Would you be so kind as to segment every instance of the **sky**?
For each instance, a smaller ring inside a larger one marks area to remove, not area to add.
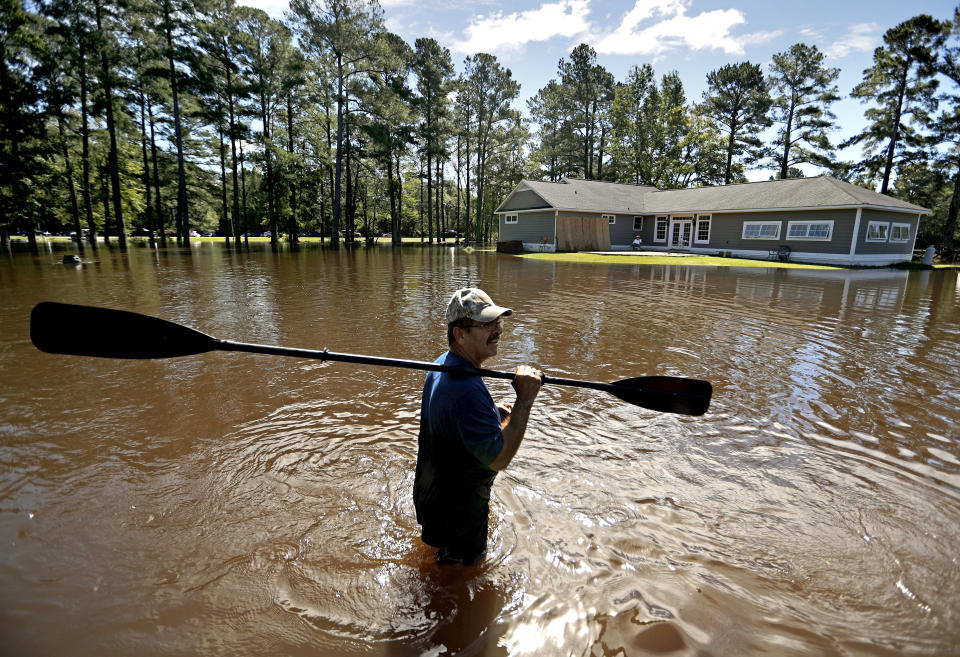
[[[494,54],[522,86],[515,106],[526,113],[526,101],[557,75],[557,64],[578,44],[587,43],[597,51],[597,61],[622,82],[632,67],[651,63],[658,78],[667,72],[678,71],[689,102],[702,100],[708,73],[726,64],[747,61],[761,65],[766,73],[773,56],[800,42],[816,46],[825,53],[827,66],[841,69],[837,84],[842,100],[832,105],[839,129],[830,135],[835,145],[858,132],[866,125],[863,113],[869,106],[849,97],[850,91],[860,82],[885,31],[918,14],[926,13],[940,20],[951,19],[956,3],[940,0],[897,2],[889,0],[810,0],[773,2],[766,0],[492,0],[381,0],[387,27],[411,44],[419,37],[430,36],[450,50],[459,73],[465,57],[482,51]],[[288,7],[287,0],[238,0],[238,4],[257,6],[280,20]],[[840,159],[857,160],[862,157],[858,146],[837,152]],[[770,169],[748,172],[750,180],[768,179]],[[811,167],[806,175],[819,173]]]

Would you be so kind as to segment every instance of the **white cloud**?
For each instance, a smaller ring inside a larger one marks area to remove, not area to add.
[[[530,42],[544,41],[557,36],[570,37],[586,32],[590,26],[586,18],[589,7],[589,0],[560,0],[556,2],[543,4],[536,9],[508,14],[497,12],[479,17],[473,17],[466,31],[467,39],[453,41],[451,48],[458,52],[469,54],[480,52],[494,52],[518,49]]]
[[[762,31],[743,35],[737,38],[742,45],[760,45],[777,39],[784,34],[784,30],[773,30],[769,31]]]
[[[673,48],[686,47],[694,50],[719,49],[731,54],[743,54],[745,44],[765,41],[775,37],[775,33],[759,33],[742,37],[731,37],[730,29],[746,22],[744,15],[736,9],[716,10],[703,12],[695,16],[686,15],[689,0],[637,0],[633,8],[624,17],[617,29],[597,41],[596,50],[602,54],[630,55],[634,54],[655,55]]]
[[[841,58],[853,52],[871,52],[879,43],[882,29],[879,24],[871,22],[853,25],[847,35],[838,41],[825,48],[825,54],[832,58]]]

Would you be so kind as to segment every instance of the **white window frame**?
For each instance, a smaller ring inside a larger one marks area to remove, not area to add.
[[[616,221],[616,215],[614,214],[602,214],[602,217],[607,219],[609,225],[615,225]]]
[[[697,215],[695,220],[694,233],[694,243],[705,244],[709,245],[712,227],[712,215],[705,214],[703,215]],[[700,239],[700,225],[702,222],[707,224],[707,236],[706,240]]]
[[[889,241],[890,227],[890,223],[881,221],[870,221],[867,227],[867,231],[865,237],[865,242],[874,243],[885,243]],[[879,229],[882,228],[882,236],[871,236],[871,233],[875,227]]]
[[[805,221],[788,221],[788,228],[786,240],[791,241],[831,241],[834,227],[834,220],[822,220],[818,221],[810,220]],[[827,237],[809,236],[809,231],[811,226],[824,224],[828,226]],[[795,236],[791,234],[795,226],[807,226],[804,236]]]
[[[634,216],[634,220],[633,231],[642,231],[643,227],[643,216]],[[639,221],[639,226],[638,224]]]
[[[504,214],[504,224],[518,224],[518,214]]]
[[[889,242],[900,243],[907,243],[910,239],[910,229],[911,225],[908,223],[892,223],[889,232]],[[895,237],[895,236],[899,229],[905,229],[905,235],[901,237]]]
[[[665,215],[660,215],[655,218],[654,242],[666,243],[669,236],[669,227],[670,223],[669,216]],[[662,225],[663,229],[663,238],[658,237]]]
[[[741,238],[745,240],[755,240],[778,241],[780,238],[780,233],[782,225],[782,221],[744,221],[743,224]],[[760,234],[752,236],[747,235],[747,226],[776,226],[776,232],[774,236],[769,236]]]

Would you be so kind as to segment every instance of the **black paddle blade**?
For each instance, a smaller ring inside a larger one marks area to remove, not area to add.
[[[649,376],[621,380],[611,384],[610,393],[625,401],[651,410],[697,416],[702,415],[708,410],[712,394],[712,386],[708,381],[668,376]]]
[[[32,309],[30,328],[32,342],[40,350],[51,353],[113,358],[146,359],[182,356],[202,353],[215,349],[215,339],[193,329],[161,319],[127,311],[42,301]]]

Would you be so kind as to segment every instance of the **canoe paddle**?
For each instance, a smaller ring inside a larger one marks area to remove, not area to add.
[[[113,309],[41,301],[31,312],[31,340],[38,349],[50,353],[125,359],[149,359],[185,356],[215,351],[246,352],[432,371],[506,379],[514,379],[514,373],[483,369],[451,366],[428,362],[379,357],[245,343],[217,339],[186,326],[151,316]],[[543,375],[543,384],[571,386],[605,391],[624,401],[650,410],[698,416],[707,412],[712,394],[712,384],[703,380],[664,376],[636,377],[609,383],[569,379]]]

